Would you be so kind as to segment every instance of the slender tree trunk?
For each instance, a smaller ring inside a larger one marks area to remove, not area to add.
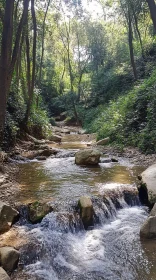
[[[34,33],[33,40],[33,55],[32,70],[32,76],[31,91],[32,97],[33,95],[34,87],[35,83],[35,79],[36,63],[36,44],[37,32],[37,28],[36,17],[34,5],[34,0],[31,0],[31,10],[33,22],[33,29]]]
[[[44,44],[45,30],[45,23],[49,7],[50,3],[51,0],[48,0],[48,1],[44,17],[42,29],[42,48],[41,59],[40,63],[39,78],[39,83],[41,83],[42,77],[42,67],[43,63],[44,51]]]
[[[146,0],[148,4],[150,12],[154,27],[156,33],[156,5],[154,0]]]
[[[137,17],[135,13],[135,11],[133,11],[134,18],[136,30],[138,35],[141,48],[142,56],[144,59],[144,53],[142,40],[140,31],[138,25],[138,21]]]
[[[128,36],[129,44],[130,58],[132,67],[135,80],[137,80],[137,74],[135,62],[134,56],[133,41],[133,36],[132,25],[132,21],[130,13],[130,11],[128,11]]]
[[[6,0],[5,11],[4,19],[3,24],[2,38],[1,47],[0,69],[0,146],[1,146],[3,138],[4,127],[5,121],[6,107],[7,101],[7,97],[9,90],[9,69],[11,58],[12,43],[13,25],[13,16],[14,4],[14,0]]]
[[[26,42],[27,60],[27,70],[28,88],[28,97],[26,114],[25,119],[26,129],[28,125],[28,121],[30,116],[31,111],[31,107],[33,100],[33,95],[35,83],[36,64],[36,46],[37,30],[36,15],[35,13],[34,0],[31,0],[31,11],[33,23],[33,50],[32,67],[32,77],[29,76],[31,76],[30,69],[30,54],[29,39],[27,34],[27,37]]]
[[[27,125],[30,113],[31,101],[31,73],[30,58],[30,46],[28,34],[27,33],[26,40],[26,57],[27,73],[27,94],[28,92],[27,101],[27,108],[25,118],[25,125],[27,128]]]

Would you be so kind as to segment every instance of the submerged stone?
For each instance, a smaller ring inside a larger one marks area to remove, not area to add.
[[[28,217],[29,221],[33,223],[33,224],[41,222],[44,217],[49,213],[53,211],[53,210],[52,206],[47,205],[47,204],[36,201],[28,205]]]

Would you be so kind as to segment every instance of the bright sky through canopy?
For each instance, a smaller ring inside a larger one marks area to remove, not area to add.
[[[82,3],[84,7],[91,15],[93,19],[96,19],[102,16],[103,13],[102,8],[100,4],[93,0],[91,1],[86,0],[82,0]]]

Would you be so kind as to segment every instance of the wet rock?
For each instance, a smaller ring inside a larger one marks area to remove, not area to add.
[[[12,225],[17,219],[19,215],[19,212],[17,211],[9,205],[8,205],[5,203],[1,201],[0,202],[0,233],[3,233],[9,230]]]
[[[70,134],[70,130],[66,129],[62,129],[61,133],[68,134]]]
[[[112,162],[110,158],[101,158],[100,161],[100,163],[111,163]]]
[[[148,218],[142,226],[140,230],[140,237],[144,239],[152,239],[156,238],[156,216],[152,216],[148,217]]]
[[[105,145],[109,143],[110,139],[108,136],[107,138],[105,138],[101,140],[100,139],[97,143],[96,141],[96,145]]]
[[[41,156],[48,157],[52,155],[55,155],[57,152],[57,150],[50,148],[44,150],[30,151],[24,152],[23,151],[22,156],[28,159],[32,160]]]
[[[155,203],[150,213],[150,216],[156,216],[156,203]]]
[[[141,179],[140,187],[140,191],[144,190],[144,192],[147,192],[148,200],[149,204],[153,205],[156,201],[156,164],[153,164],[142,173],[139,177],[139,179]]]
[[[91,200],[89,197],[84,197],[86,196],[82,197],[81,197],[78,203],[78,204],[80,211],[80,215],[85,229],[86,229],[90,226],[93,226],[93,214],[94,214],[92,201]]]
[[[47,157],[45,156],[40,156],[36,157],[36,159],[42,161],[42,160],[46,160]]]
[[[38,145],[38,144],[34,146],[34,150],[44,150],[49,149],[49,146],[46,144]]]
[[[119,162],[117,161],[119,160],[115,158],[111,158],[111,161],[115,163]]]
[[[36,144],[40,145],[41,144],[45,144],[45,140],[43,139],[44,140],[39,140],[32,136],[28,134],[26,134],[26,136],[27,140],[28,140]]]
[[[78,165],[96,165],[100,162],[100,158],[101,154],[98,150],[92,149],[86,149],[78,151],[75,155],[75,163]]]
[[[3,268],[8,272],[12,272],[13,270],[17,268],[18,263],[20,254],[19,253],[19,252],[12,247],[3,247],[1,248],[0,249],[0,263]]]
[[[0,280],[10,280],[10,278],[3,268],[0,267]]]
[[[52,149],[48,148],[50,149],[46,149],[42,151],[40,151],[40,156],[42,156],[49,157],[49,156],[57,154],[57,151],[54,149]]]
[[[62,140],[62,137],[54,134],[50,136],[49,139],[50,141],[59,142],[59,144]]]
[[[140,230],[140,237],[144,239],[151,239],[156,238],[156,203],[155,203],[150,213],[150,215],[147,219],[142,226]]]
[[[33,224],[41,222],[44,217],[49,213],[53,211],[53,208],[50,206],[44,203],[43,203],[36,201],[28,205],[28,217],[29,221],[33,223]]]

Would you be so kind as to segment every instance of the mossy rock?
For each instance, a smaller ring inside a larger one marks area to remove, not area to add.
[[[53,210],[52,206],[45,204],[47,203],[42,203],[38,201],[36,201],[28,205],[28,218],[30,222],[34,224],[37,223],[41,222],[44,217],[49,213],[53,211]]]

